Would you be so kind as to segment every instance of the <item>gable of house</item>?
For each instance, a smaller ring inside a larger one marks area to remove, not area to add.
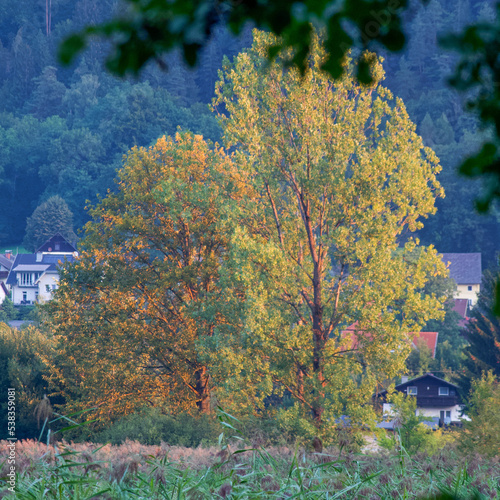
[[[69,242],[59,233],[53,236],[44,243],[37,249],[37,253],[49,253],[53,252],[68,253],[73,253],[77,251],[75,245]]]
[[[458,405],[460,403],[459,388],[458,386],[445,380],[435,376],[429,373],[404,382],[394,387],[396,391],[417,397],[417,408],[432,407],[446,407]],[[386,403],[387,391],[383,391],[378,396]]]

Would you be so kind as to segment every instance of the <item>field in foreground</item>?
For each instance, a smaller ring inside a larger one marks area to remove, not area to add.
[[[7,480],[9,450],[7,441],[0,441],[0,498],[39,499],[86,499],[90,498],[111,499],[209,499],[214,498],[241,499],[252,498],[357,499],[362,500],[435,498],[445,494],[446,498],[481,499],[500,499],[500,458],[488,459],[479,456],[461,457],[449,449],[430,457],[424,455],[408,456],[404,451],[392,454],[341,454],[338,450],[328,449],[323,453],[309,453],[284,447],[231,452],[223,447],[195,448],[172,447],[163,443],[159,446],[147,446],[129,441],[120,446],[98,445],[90,443],[70,444],[62,442],[52,447],[32,440],[19,441],[16,446],[16,492],[11,494]]]

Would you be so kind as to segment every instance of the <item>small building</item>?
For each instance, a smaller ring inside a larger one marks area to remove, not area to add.
[[[16,305],[29,305],[38,302],[45,302],[51,299],[53,291],[58,288],[59,277],[58,266],[67,261],[72,262],[78,254],[74,245],[66,241],[62,235],[56,234],[46,242],[34,254],[17,254],[7,280],[7,285],[11,286],[12,296],[12,302]]]
[[[410,380],[403,379],[403,382],[396,386],[395,390],[416,398],[417,402],[417,411],[419,415],[429,417],[428,421],[438,421],[440,425],[460,424],[464,420],[468,420],[467,416],[463,415],[463,406],[460,399],[458,386],[435,376],[431,372]],[[387,391],[384,391],[378,395],[383,404],[383,411],[384,415],[389,416],[393,413],[391,404],[387,402]]]
[[[457,286],[455,294],[455,299],[468,299],[470,306],[474,306],[478,299],[482,277],[481,253],[442,253],[442,261],[448,266],[450,278],[454,280]]]
[[[11,251],[6,251],[5,254],[0,254],[0,283],[6,284],[6,282],[14,261],[14,257]]]

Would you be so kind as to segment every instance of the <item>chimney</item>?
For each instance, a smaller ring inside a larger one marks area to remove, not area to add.
[[[41,262],[43,258],[43,253],[41,252],[37,252],[36,257],[36,262]]]
[[[12,256],[12,250],[5,250],[5,257],[10,260],[11,260]]]
[[[402,376],[401,377],[401,382],[402,384],[408,382],[409,377],[405,375],[404,375]]]

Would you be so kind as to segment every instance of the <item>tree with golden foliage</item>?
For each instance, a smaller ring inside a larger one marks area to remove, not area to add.
[[[129,413],[143,405],[156,405],[171,412],[197,410],[203,413],[211,412],[214,384],[200,338],[212,336],[215,328],[231,323],[223,309],[217,307],[221,266],[226,258],[228,240],[224,228],[223,201],[226,206],[241,195],[239,182],[233,174],[231,159],[216,145],[212,150],[201,137],[187,133],[177,133],[175,139],[162,137],[149,149],[135,148],[130,151],[120,172],[116,192],[111,192],[96,206],[90,209],[93,220],[86,225],[81,256],[61,272],[60,286],[53,301],[48,304],[50,320],[60,348],[51,379],[57,390],[64,395],[69,409],[97,407],[93,415],[110,417]]]
[[[235,279],[240,280],[246,291],[245,327],[241,336],[241,360],[231,359],[235,394],[245,391],[245,399],[287,394],[295,401],[294,407],[282,413],[284,423],[315,435],[332,430],[342,414],[361,424],[370,420],[369,397],[379,381],[395,376],[403,368],[411,343],[409,332],[416,331],[430,318],[440,317],[443,299],[424,291],[430,277],[447,273],[434,248],[421,247],[411,233],[422,227],[422,219],[435,212],[434,201],[444,193],[435,175],[441,170],[435,153],[424,146],[400,99],[396,99],[381,84],[384,74],[381,62],[372,53],[363,56],[371,62],[373,82],[364,86],[355,79],[356,66],[347,59],[343,76],[334,81],[322,68],[328,56],[317,35],[314,39],[304,75],[290,65],[294,52],[283,48],[270,63],[266,55],[281,42],[273,35],[255,30],[253,47],[224,63],[214,102],[224,133],[225,146],[235,150],[235,162],[260,198],[258,203],[241,203],[235,216],[239,222],[234,239]],[[346,329],[355,323],[353,335],[346,335]]]

